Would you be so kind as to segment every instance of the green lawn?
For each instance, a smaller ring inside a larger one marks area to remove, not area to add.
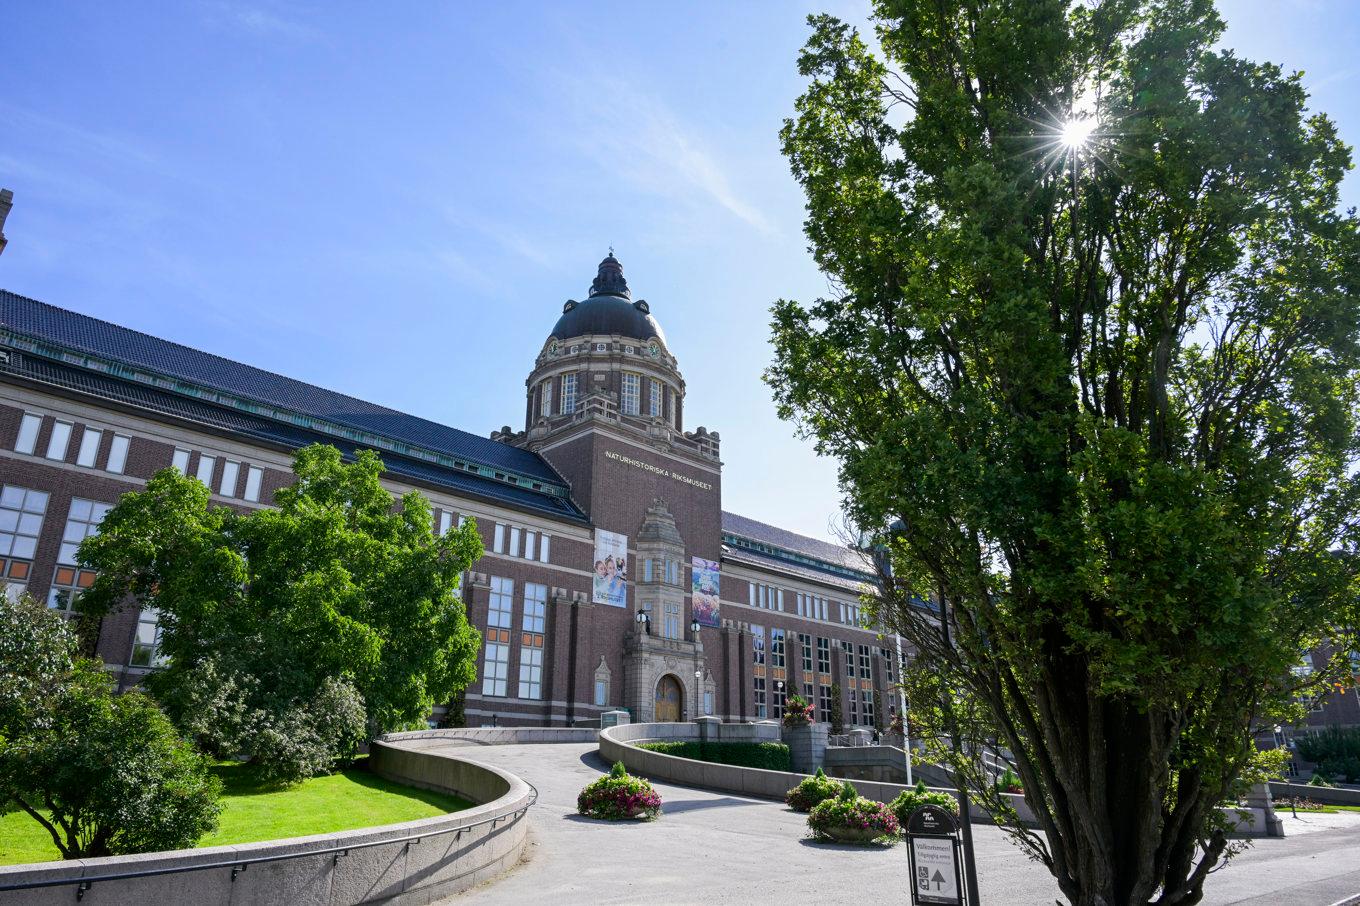
[[[470,807],[472,803],[453,796],[392,783],[357,767],[327,776],[310,779],[295,787],[280,790],[262,786],[248,767],[237,764],[221,764],[212,769],[224,782],[223,808],[218,831],[198,841],[200,846],[253,842],[368,827],[430,817]],[[0,816],[0,865],[54,860],[61,857],[44,828],[23,812]]]

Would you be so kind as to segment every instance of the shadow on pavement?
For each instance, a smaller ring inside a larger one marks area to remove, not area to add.
[[[849,844],[844,844],[826,841],[820,841],[807,836],[799,840],[800,845],[820,849],[847,851],[872,851],[877,850],[885,852],[890,852],[896,849],[898,841],[887,844],[876,843],[867,845]]]
[[[663,803],[662,814],[666,815],[711,808],[719,808],[742,807],[769,804],[753,800],[737,799],[729,797],[723,797],[718,799],[702,800],[668,800]]]

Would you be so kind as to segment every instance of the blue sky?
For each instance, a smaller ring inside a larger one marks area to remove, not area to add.
[[[760,374],[769,361],[768,308],[777,297],[810,299],[826,291],[801,234],[802,198],[778,150],[777,131],[802,86],[794,66],[807,12],[825,10],[862,23],[868,4],[855,2],[365,4],[190,2],[170,4],[12,3],[0,8],[0,185],[16,192],[0,286],[478,433],[522,423],[524,378],[566,298],[582,298],[606,249],[613,244],[636,296],[649,300],[687,379],[687,419],[723,434],[724,507],[815,536],[831,537],[839,500],[834,467],[778,420]],[[1315,108],[1331,113],[1348,143],[1360,142],[1360,5],[1346,0],[1240,0],[1219,4],[1230,25],[1225,42],[1245,56],[1304,70]],[[1345,204],[1360,203],[1355,177],[1345,186]]]

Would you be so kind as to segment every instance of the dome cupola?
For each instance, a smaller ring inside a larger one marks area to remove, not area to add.
[[[612,335],[644,341],[655,337],[665,346],[665,336],[658,322],[652,317],[648,303],[644,300],[633,301],[620,262],[613,256],[612,249],[610,254],[600,262],[597,274],[591,285],[589,295],[584,301],[568,301],[550,335],[562,340],[591,335]]]

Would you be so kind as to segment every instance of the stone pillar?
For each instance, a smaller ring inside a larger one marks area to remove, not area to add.
[[[693,722],[697,724],[700,742],[716,742],[720,740],[722,722],[719,718],[710,716],[701,716]]]
[[[800,726],[782,728],[782,739],[790,748],[792,770],[798,773],[811,774],[822,766],[827,745],[828,729],[825,724],[814,723]]]
[[[1266,783],[1252,785],[1246,796],[1246,807],[1250,812],[1254,823],[1250,831],[1254,835],[1258,834],[1269,837],[1285,837],[1282,819],[1277,816],[1273,807],[1273,801]]]
[[[601,729],[622,725],[627,725],[631,723],[631,719],[629,713],[625,710],[614,710],[604,712],[601,716],[600,723]]]

